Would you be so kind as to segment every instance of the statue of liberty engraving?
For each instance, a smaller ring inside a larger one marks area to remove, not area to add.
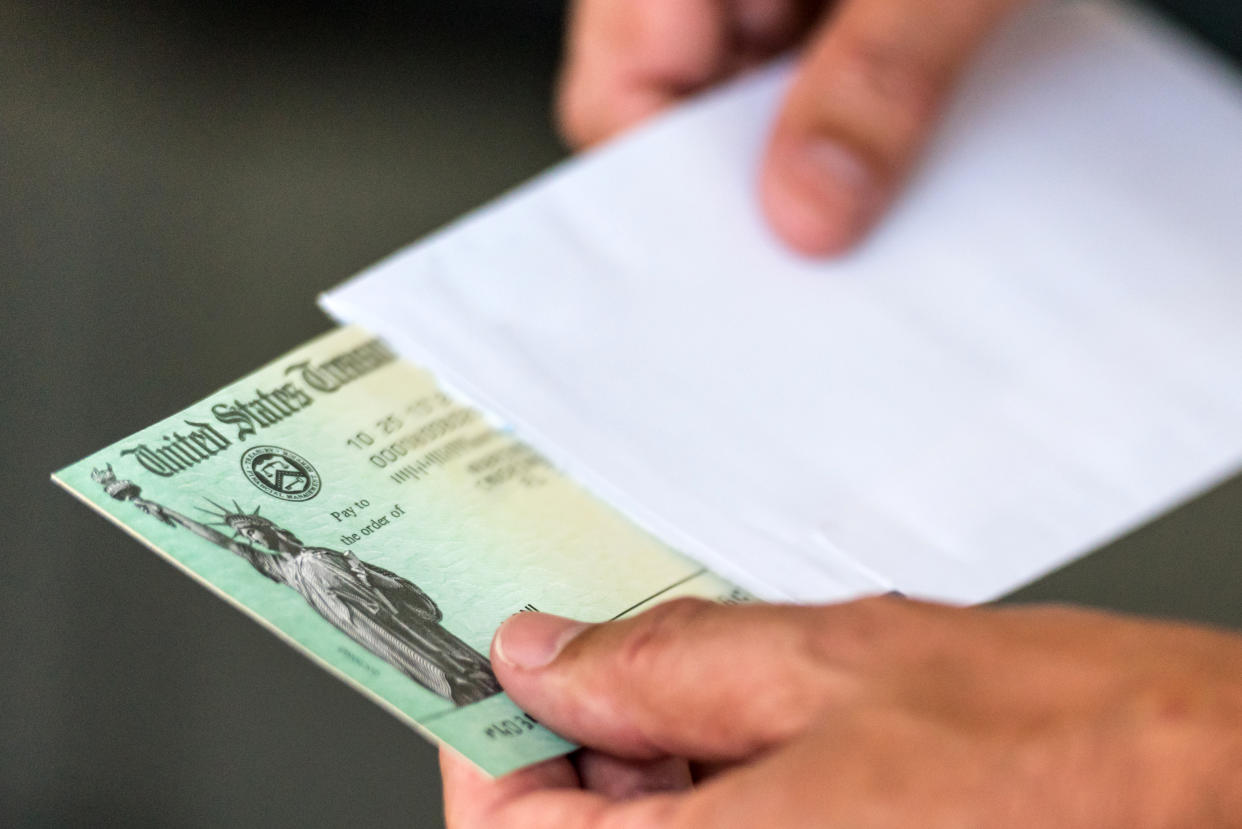
[[[502,692],[487,659],[441,625],[442,612],[427,594],[402,576],[358,558],[353,553],[306,545],[291,532],[255,512],[246,513],[236,505],[232,512],[210,501],[217,511],[204,510],[219,520],[210,522],[231,530],[233,537],[142,497],[139,485],[116,478],[110,464],[103,470],[95,469],[91,476],[112,498],[130,502],[141,511],[169,525],[183,527],[246,560],[261,574],[298,592],[315,611],[356,642],[395,667],[427,689],[462,706]]]

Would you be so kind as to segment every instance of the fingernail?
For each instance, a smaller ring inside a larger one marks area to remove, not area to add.
[[[572,639],[589,626],[585,623],[549,614],[530,612],[522,612],[511,617],[500,626],[495,638],[496,656],[507,664],[524,669],[542,668],[552,662]]]
[[[765,209],[774,228],[782,238],[801,252],[818,255],[842,252],[859,240],[879,213],[881,190],[874,170],[858,153],[837,140],[821,137],[799,139],[777,139],[770,152],[761,190]]]

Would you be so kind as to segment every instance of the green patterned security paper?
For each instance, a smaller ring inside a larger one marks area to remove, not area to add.
[[[726,601],[749,600],[746,594],[654,539],[556,470],[506,431],[441,391],[430,374],[396,357],[384,344],[358,328],[342,328],[321,337],[190,407],[55,474],[56,481],[192,576],[406,722],[496,775],[570,751],[574,746],[542,727],[504,696],[486,656],[493,631],[510,614],[534,609],[597,622],[617,618],[675,596],[694,595]]]

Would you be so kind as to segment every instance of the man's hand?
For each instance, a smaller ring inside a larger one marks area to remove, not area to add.
[[[562,133],[577,148],[593,144],[684,97],[805,40],[797,76],[771,135],[760,186],[763,207],[775,231],[794,248],[808,254],[838,254],[856,243],[879,217],[913,163],[957,74],[986,36],[1020,0],[841,0],[833,4],[808,0],[577,0],[573,11],[559,99]]]
[[[491,782],[450,753],[441,754],[449,827],[788,827],[1042,827],[1098,829],[1242,826],[1242,636],[1180,624],[1148,622],[1081,610],[1051,607],[958,609],[886,597],[822,607],[756,605],[733,608],[682,599],[622,622],[587,626],[543,614],[521,613],[503,624],[493,644],[492,665],[512,699],[547,726],[590,747],[574,760],[556,759]]]

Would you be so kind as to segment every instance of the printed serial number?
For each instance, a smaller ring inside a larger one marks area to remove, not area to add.
[[[491,739],[519,736],[524,733],[534,730],[538,722],[528,714],[522,714],[517,716],[504,719],[493,723],[487,726],[484,731],[485,735]]]

